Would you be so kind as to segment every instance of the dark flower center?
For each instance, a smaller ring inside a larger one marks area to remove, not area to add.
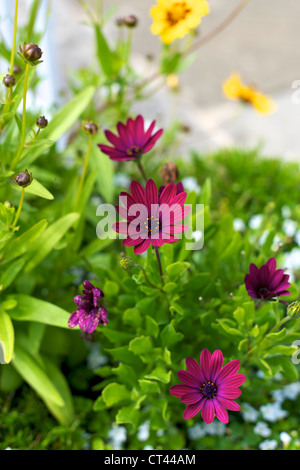
[[[207,399],[216,397],[217,389],[217,387],[214,382],[205,382],[200,389],[205,399],[206,397]]]
[[[160,229],[160,222],[158,217],[150,216],[152,217],[148,217],[146,221],[145,220],[144,225],[148,232],[148,235],[151,236],[151,234],[159,233]]]
[[[258,291],[258,293],[260,297],[261,298],[265,298],[270,296],[270,290],[266,287],[260,287]]]
[[[129,147],[126,151],[126,154],[129,156],[134,156],[140,153],[142,149],[141,147],[137,146],[133,146]]]
[[[187,8],[187,5],[185,1],[183,2],[176,2],[176,3],[172,5],[172,10],[167,11],[166,17],[166,21],[170,24],[168,25],[172,27],[174,26],[179,22],[185,19],[187,15],[191,12],[191,9]]]

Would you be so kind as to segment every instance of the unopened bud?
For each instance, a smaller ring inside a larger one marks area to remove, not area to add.
[[[161,171],[161,175],[164,186],[165,185],[169,183],[175,183],[179,176],[179,173],[177,165],[173,162],[167,162],[163,167]]]
[[[44,117],[46,116],[40,116],[36,121],[36,125],[41,129],[42,129],[46,128],[48,124],[48,120]]]
[[[85,133],[90,135],[95,136],[99,131],[100,127],[96,124],[90,121],[91,122],[87,122],[83,123],[83,129]]]
[[[6,201],[4,202],[4,206],[6,209],[10,209],[14,207],[14,204],[10,201]]]
[[[134,15],[127,15],[123,20],[124,25],[128,27],[129,28],[133,28],[137,26],[138,24],[138,18]]]
[[[12,75],[7,74],[3,79],[3,83],[7,88],[11,88],[15,86],[16,84],[16,80],[14,76]]]
[[[300,301],[296,301],[290,304],[289,305],[287,311],[287,315],[291,317],[296,319],[300,317]]]
[[[124,25],[124,18],[120,17],[115,20],[115,24],[119,27],[125,26]]]
[[[124,270],[129,271],[135,267],[135,264],[131,257],[125,257],[120,260],[120,265]]]
[[[13,176],[13,181],[18,185],[24,188],[25,188],[31,184],[33,180],[31,172],[30,175],[27,169],[23,172],[19,172],[16,176]]]
[[[13,67],[13,74],[15,75],[19,75],[22,71],[22,69],[19,65],[15,64]]]
[[[19,46],[19,54],[27,64],[29,64],[35,66],[42,62],[43,61],[40,61],[41,58],[43,53],[41,49],[36,44],[30,43],[29,44],[25,43],[24,42],[23,47]]]

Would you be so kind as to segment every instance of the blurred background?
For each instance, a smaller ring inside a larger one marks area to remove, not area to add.
[[[201,152],[205,152],[228,146],[259,147],[264,155],[300,161],[300,142],[298,129],[300,120],[300,104],[293,97],[300,80],[300,51],[298,45],[300,41],[299,19],[300,13],[300,3],[293,0],[250,0],[249,4],[231,24],[218,36],[198,50],[196,60],[189,69],[180,76],[180,94],[171,93],[166,87],[162,88],[147,102],[138,103],[133,112],[143,112],[148,119],[157,118],[166,126],[176,117],[191,128],[180,149],[183,153],[193,148]],[[93,63],[95,49],[92,29],[88,23],[88,17],[79,0],[41,0],[39,23],[41,31],[45,26],[48,8],[50,12],[44,44],[40,45],[44,51],[44,63],[38,68],[45,78],[40,95],[41,104],[46,107],[54,101],[62,100],[60,91],[68,89],[68,79],[74,70]],[[154,54],[153,68],[157,64],[161,45],[159,38],[151,34],[149,28],[152,22],[149,13],[151,6],[155,5],[155,0],[103,0],[104,11],[112,15],[105,28],[112,42],[117,37],[118,29],[115,24],[115,18],[134,13],[139,19],[139,27],[134,31],[133,50],[133,64],[141,73],[150,74],[146,54]],[[240,107],[234,102],[227,101],[223,96],[222,83],[235,71],[240,73],[244,81],[256,85],[263,93],[271,95],[278,104],[278,111],[272,116],[261,116],[249,107]],[[230,12],[239,4],[239,0],[209,0],[211,13],[203,19],[198,31],[200,36],[209,32],[226,18]],[[1,24],[1,33],[9,45],[12,37],[14,1],[2,0],[0,4]],[[19,22],[26,23],[28,8],[33,0],[20,0]],[[84,0],[86,4],[96,11],[101,0]]]

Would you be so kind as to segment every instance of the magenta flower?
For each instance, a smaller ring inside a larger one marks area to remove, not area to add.
[[[176,184],[176,194],[180,194],[180,193],[184,192],[184,187],[182,183],[183,182],[179,182],[177,183]],[[165,185],[161,185],[163,186],[160,186],[159,190],[159,194],[160,196],[163,190],[164,190],[166,186]]]
[[[144,118],[139,114],[136,119],[129,118],[126,124],[119,122],[117,126],[118,135],[113,134],[110,130],[105,130],[105,135],[107,139],[113,146],[109,146],[101,144],[98,145],[102,152],[109,156],[112,160],[119,161],[135,160],[145,153],[149,152],[163,133],[163,129],[158,130],[154,135],[153,132],[156,122],[154,120],[145,132],[144,122]]]
[[[151,179],[146,182],[145,188],[139,183],[135,181],[132,182],[130,188],[131,193],[121,192],[120,199],[124,207],[120,206],[116,206],[117,211],[127,222],[119,222],[113,225],[113,229],[120,234],[127,235],[127,238],[123,240],[123,245],[128,246],[134,246],[134,254],[140,254],[146,251],[150,246],[159,247],[166,243],[172,243],[177,241],[178,239],[174,234],[183,232],[189,228],[185,225],[179,224],[189,212],[189,208],[184,206],[187,194],[183,192],[177,195],[176,185],[172,183],[168,184],[159,197],[157,186],[154,181]]]
[[[170,393],[175,396],[180,398],[181,402],[188,405],[185,410],[183,415],[184,419],[190,419],[197,415],[202,410],[201,415],[206,424],[213,422],[215,415],[222,423],[228,423],[229,419],[226,409],[233,411],[240,411],[240,407],[233,399],[237,398],[242,394],[238,387],[244,383],[246,376],[242,374],[237,374],[240,367],[240,361],[236,360],[231,361],[223,367],[223,355],[221,351],[217,349],[212,355],[206,348],[201,352],[200,359],[200,366],[193,358],[186,358],[186,364],[188,371],[182,370],[177,373],[179,379],[185,385],[175,385],[170,388]]]
[[[283,269],[276,269],[276,258],[270,258],[267,263],[259,268],[251,262],[249,269],[250,273],[245,276],[245,283],[248,294],[252,299],[257,299],[270,300],[276,298],[274,297],[287,296],[291,293],[287,290],[290,286],[289,279],[289,275],[285,274]]]
[[[78,325],[80,329],[88,333],[93,333],[99,323],[106,326],[108,323],[108,313],[106,308],[102,305],[103,303],[104,294],[101,289],[94,287],[89,281],[85,280],[83,283],[83,296],[78,295],[74,297],[74,302],[79,308],[74,311],[71,315],[68,322],[68,327],[73,328]]]

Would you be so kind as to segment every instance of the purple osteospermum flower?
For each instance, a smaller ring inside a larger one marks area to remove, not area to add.
[[[74,311],[70,317],[68,323],[68,327],[73,328],[78,325],[80,329],[88,333],[93,333],[99,323],[106,326],[108,323],[108,313],[106,308],[102,305],[104,294],[101,289],[94,287],[90,282],[85,280],[83,283],[83,296],[78,295],[74,297],[74,302],[79,308]]]
[[[134,246],[134,254],[140,254],[146,251],[150,245],[157,247],[161,246],[165,243],[173,243],[179,239],[174,234],[183,232],[189,228],[185,225],[179,224],[189,212],[189,207],[183,207],[187,194],[184,192],[177,195],[175,184],[171,183],[167,185],[159,197],[157,186],[153,180],[149,179],[146,183],[145,188],[139,183],[135,181],[132,182],[130,188],[131,194],[124,192],[120,192],[120,199],[124,207],[120,206],[116,206],[117,211],[127,222],[117,222],[112,228],[117,232],[128,236],[123,241],[123,245],[128,246]],[[139,215],[133,215],[137,211]]]
[[[251,298],[267,300],[277,297],[290,295],[290,291],[286,290],[290,287],[289,279],[289,275],[285,274],[283,269],[276,269],[276,258],[270,258],[267,263],[259,268],[251,262],[249,269],[250,273],[245,276],[245,283],[248,294]]]
[[[119,122],[117,125],[118,136],[107,130],[104,132],[107,139],[113,146],[109,146],[101,144],[98,145],[102,152],[109,156],[112,160],[119,161],[135,160],[143,154],[151,150],[156,142],[161,136],[163,132],[163,129],[158,130],[155,134],[152,134],[156,123],[156,121],[152,122],[149,128],[145,132],[144,122],[144,118],[139,114],[136,119],[129,118],[126,124]]]
[[[188,405],[184,412],[183,417],[190,420],[202,410],[201,415],[206,424],[213,422],[215,415],[222,423],[228,423],[229,420],[226,408],[232,411],[240,411],[240,406],[232,399],[240,397],[241,393],[238,387],[246,380],[246,376],[242,374],[237,374],[240,367],[240,361],[236,360],[231,361],[223,367],[223,355],[221,351],[217,349],[212,355],[206,348],[201,352],[200,359],[200,366],[193,358],[186,358],[187,371],[182,370],[177,373],[178,377],[185,385],[175,385],[170,388],[170,393],[175,396],[180,398],[181,402]]]
[[[178,182],[176,185],[176,193],[177,195],[185,191],[182,182]],[[164,190],[166,186],[165,185],[161,185],[163,186],[160,186],[159,191],[159,197],[163,191]]]

